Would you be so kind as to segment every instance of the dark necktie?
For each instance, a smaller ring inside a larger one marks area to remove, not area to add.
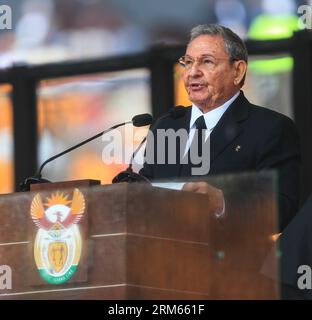
[[[203,138],[205,142],[205,130],[207,129],[206,124],[204,118],[204,116],[200,116],[195,122],[195,126],[197,130],[193,138],[189,151],[192,150],[192,146],[196,144],[198,145],[198,156],[202,156],[202,155]]]
[[[195,122],[195,126],[196,130],[186,156],[187,158],[187,163],[185,164],[181,164],[180,172],[180,176],[183,177],[187,177],[191,176],[191,168],[194,167],[202,165],[200,164],[192,164],[192,162],[191,151],[194,155],[194,152],[198,157],[202,157],[202,153],[203,141],[205,141],[205,130],[207,129],[206,124],[204,118],[204,116],[200,116]]]

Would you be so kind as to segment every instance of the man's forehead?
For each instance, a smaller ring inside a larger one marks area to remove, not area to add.
[[[190,55],[193,52],[203,55],[207,54],[208,55],[213,55],[223,53],[225,52],[224,41],[222,37],[223,36],[217,35],[212,36],[210,35],[201,35],[193,40],[189,43],[186,49],[186,54]]]

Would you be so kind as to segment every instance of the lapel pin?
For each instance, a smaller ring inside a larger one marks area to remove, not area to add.
[[[239,146],[238,144],[235,149],[236,152],[239,152],[241,148],[240,144]]]

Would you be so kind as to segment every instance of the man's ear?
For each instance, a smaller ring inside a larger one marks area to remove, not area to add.
[[[247,65],[246,61],[242,60],[236,60],[238,61],[234,61],[234,83],[235,85],[239,85],[241,82],[243,78],[246,73],[247,69]]]

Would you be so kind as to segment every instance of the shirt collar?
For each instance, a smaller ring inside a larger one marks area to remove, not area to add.
[[[195,122],[199,117],[203,115],[206,125],[207,129],[211,131],[217,124],[220,119],[224,113],[239,95],[239,90],[237,93],[222,105],[206,113],[203,113],[194,103],[192,106],[192,110],[190,124],[190,129],[196,128],[195,127]]]

